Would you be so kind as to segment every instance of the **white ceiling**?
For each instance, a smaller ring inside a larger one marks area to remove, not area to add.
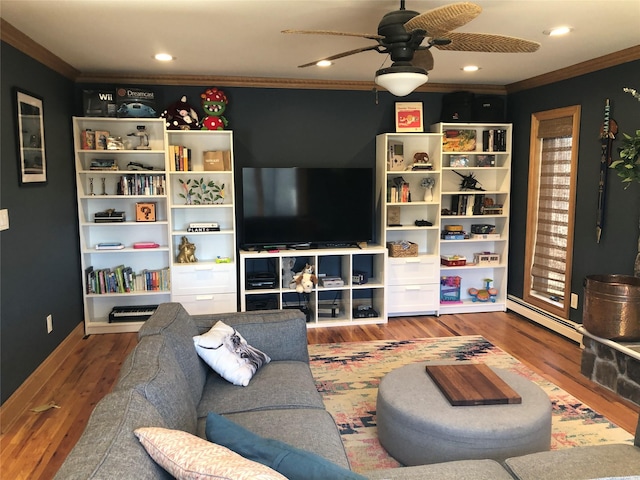
[[[199,75],[359,81],[372,81],[376,70],[390,63],[385,55],[371,51],[340,59],[327,69],[312,67],[301,69],[297,66],[323,57],[372,44],[371,40],[361,38],[309,35],[286,35],[279,32],[285,29],[317,29],[375,34],[380,20],[385,13],[399,8],[400,0],[0,0],[0,16],[29,37],[84,74]],[[456,31],[500,34],[519,37],[541,43],[538,52],[519,54],[457,52],[432,49],[436,64],[430,75],[430,82],[506,85],[625,49],[640,44],[640,0],[475,0],[484,9],[480,16]],[[406,0],[406,8],[420,12],[454,2],[437,0]],[[543,30],[566,24],[574,29],[569,37],[553,38],[543,34]],[[151,56],[160,50],[175,56],[175,61],[165,64],[153,60]],[[460,67],[470,63],[478,64],[482,70],[472,74],[462,72]]]

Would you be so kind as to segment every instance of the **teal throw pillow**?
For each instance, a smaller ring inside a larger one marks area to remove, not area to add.
[[[206,428],[206,436],[209,441],[226,447],[244,457],[270,467],[291,480],[366,480],[366,478],[356,473],[341,467],[316,454],[299,449],[277,440],[264,438],[215,413],[211,412],[207,415]]]

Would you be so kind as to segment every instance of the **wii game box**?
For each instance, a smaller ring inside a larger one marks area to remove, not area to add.
[[[139,88],[121,87],[116,88],[116,102],[117,108],[116,115],[120,118],[151,118],[158,117],[156,103],[156,93],[152,90]]]
[[[115,91],[110,89],[101,89],[97,90],[83,90],[83,115],[89,117],[116,117],[116,108]]]

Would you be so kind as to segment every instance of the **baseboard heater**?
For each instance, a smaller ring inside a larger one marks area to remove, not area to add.
[[[507,308],[523,316],[528,319],[545,327],[577,343],[582,344],[582,335],[575,329],[581,325],[552,314],[526,302],[519,298],[512,295],[507,295]]]

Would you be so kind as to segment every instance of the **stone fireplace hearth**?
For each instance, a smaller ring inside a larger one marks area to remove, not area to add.
[[[581,360],[581,373],[591,380],[611,390],[620,396],[640,406],[640,343],[618,343],[614,341],[601,338],[591,334],[582,327],[577,330],[583,334],[583,341],[584,347]]]

